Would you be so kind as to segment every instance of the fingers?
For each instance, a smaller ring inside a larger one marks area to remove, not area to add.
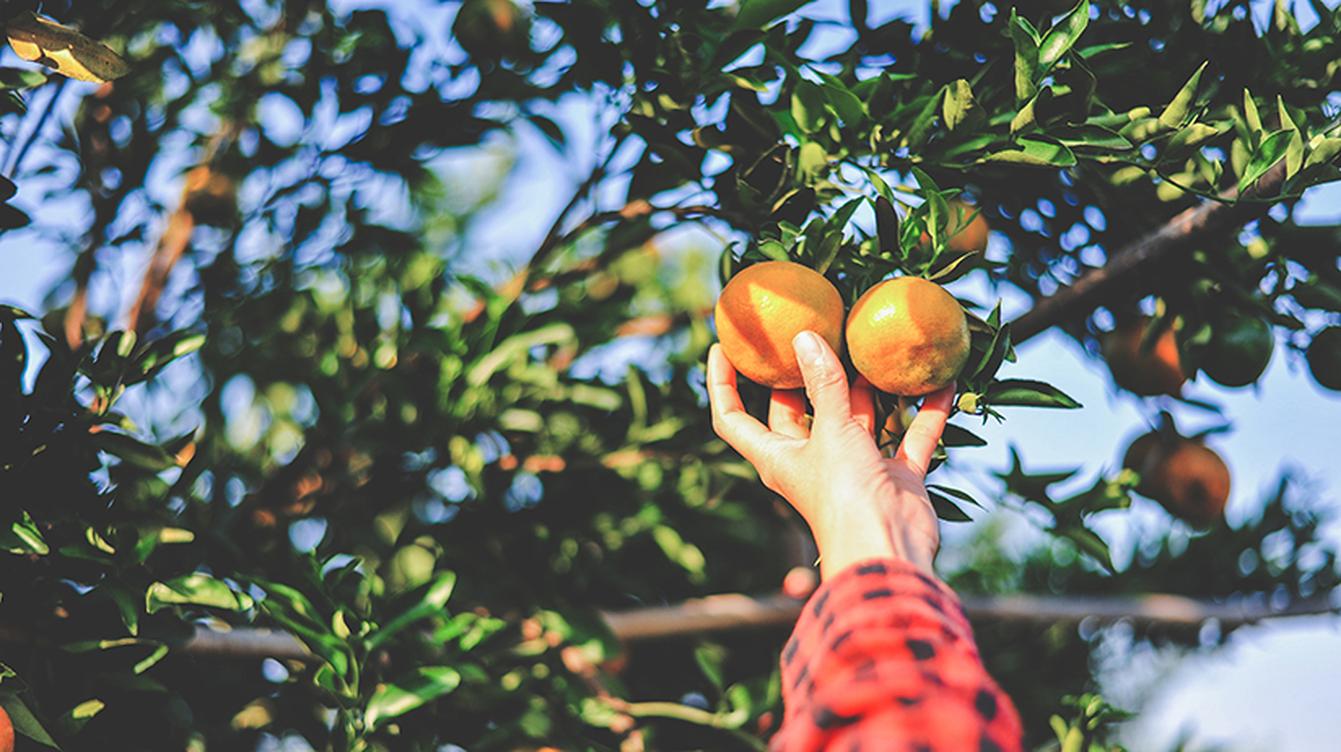
[[[852,410],[845,371],[837,356],[823,338],[813,332],[805,331],[797,335],[792,342],[801,369],[807,395],[814,409],[815,423],[828,422],[837,423],[852,419]]]
[[[706,384],[710,401],[713,430],[733,448],[754,465],[774,438],[763,424],[746,412],[741,401],[737,387],[736,371],[723,354],[719,345],[713,345],[709,352]]]
[[[949,386],[926,397],[921,407],[906,432],[895,458],[903,461],[920,476],[925,476],[949,416],[954,397],[954,386]]]
[[[783,390],[773,389],[771,396],[768,417],[768,428],[773,432],[793,438],[806,439],[810,433],[806,417],[805,397],[800,390]]]
[[[854,381],[849,391],[849,396],[853,418],[866,432],[874,434],[875,428],[875,401],[873,388],[864,376],[858,376]]]

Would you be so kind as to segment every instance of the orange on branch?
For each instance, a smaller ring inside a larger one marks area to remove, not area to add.
[[[766,261],[749,266],[730,279],[719,296],[715,309],[715,323],[724,354],[734,367],[752,381],[774,388],[791,389],[803,386],[802,376],[795,357],[791,340],[805,329],[816,332],[838,353],[842,343],[843,303],[837,290],[822,274],[800,264],[783,261]]]
[[[0,707],[0,752],[13,752],[15,745],[15,731],[11,720],[8,714],[3,707]]]
[[[912,397],[926,395],[953,383],[967,360],[971,346],[966,317],[960,304],[939,285],[919,277],[899,277],[882,282],[867,290],[854,305],[847,319],[846,332],[847,344],[853,365],[875,387],[887,393]]]
[[[946,229],[946,248],[954,254],[981,253],[986,250],[990,228],[979,208],[959,199],[952,199],[948,202],[950,214]],[[931,238],[924,232],[921,237],[921,245],[928,246]]]
[[[1179,436],[1151,432],[1136,438],[1124,454],[1123,465],[1141,475],[1135,491],[1158,502],[1172,514],[1198,527],[1207,527],[1221,518],[1230,494],[1231,478],[1228,467],[1219,455],[1198,441]]]
[[[1158,334],[1152,346],[1147,349],[1142,349],[1142,340],[1149,320],[1144,317],[1120,322],[1114,330],[1101,337],[1101,351],[1117,386],[1139,395],[1148,396],[1164,394],[1177,396],[1186,378],[1173,329],[1167,328]]]

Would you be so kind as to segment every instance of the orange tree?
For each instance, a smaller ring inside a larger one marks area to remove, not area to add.
[[[710,267],[722,281],[760,259],[798,261],[827,275],[848,303],[893,273],[949,284],[968,275],[1027,292],[1039,305],[1010,324],[995,306],[968,306],[972,345],[943,459],[972,464],[973,425],[1020,406],[1073,407],[1074,401],[1042,381],[996,379],[1015,342],[1057,326],[1097,355],[1103,332],[1145,303],[1139,357],[1173,330],[1182,372],[1250,383],[1260,372],[1263,327],[1334,389],[1341,291],[1336,228],[1296,226],[1292,208],[1304,189],[1336,177],[1341,138],[1332,119],[1341,15],[1313,2],[1319,21],[1305,31],[1283,3],[1263,22],[1246,3],[960,2],[921,30],[899,19],[874,22],[865,2],[813,9],[798,0],[403,3],[375,10],[325,2],[82,1],[2,4],[15,61],[0,71],[8,148],[0,218],[10,259],[33,245],[67,250],[72,263],[38,310],[0,309],[0,699],[26,749],[244,749],[291,743],[321,749],[758,748],[777,722],[776,640],[684,637],[646,648],[620,646],[601,613],[726,591],[769,592],[788,569],[796,522],[709,429],[701,387],[701,359],[712,338]],[[1122,513],[1138,475],[1129,470],[1061,500],[1049,488],[1068,475],[1027,473],[1017,459],[994,503],[1032,506],[1058,544],[1022,563],[1003,558],[989,525],[954,581],[967,592],[1179,592],[1210,598],[1311,599],[1336,586],[1336,559],[1317,538],[1317,517],[1282,489],[1257,521],[1231,530],[1222,521],[1184,547],[1184,528],[1117,573],[1089,516]],[[1120,715],[1087,692],[1092,629],[980,624],[984,652],[1026,713],[1031,744],[1101,744],[1105,721]],[[520,205],[507,178],[509,153],[533,154],[539,142],[580,168],[563,208],[523,259],[502,257]],[[689,222],[724,240],[718,264],[666,241]],[[946,520],[965,520],[981,500],[938,482],[934,501]],[[984,218],[1007,251],[991,258],[959,238]],[[1140,629],[1129,638],[1196,642],[1198,636]],[[288,650],[247,626],[268,627],[303,647]]]

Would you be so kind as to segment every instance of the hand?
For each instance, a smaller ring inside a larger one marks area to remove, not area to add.
[[[950,386],[927,397],[893,458],[884,457],[875,443],[873,388],[860,377],[850,388],[841,362],[821,336],[804,331],[792,342],[815,418],[809,423],[801,390],[772,391],[767,427],[744,410],[737,387],[737,373],[717,344],[709,351],[707,381],[715,432],[755,467],[765,485],[785,498],[809,524],[820,554],[821,576],[827,578],[858,561],[873,558],[902,558],[929,573],[940,541],[937,520],[924,485],[925,476],[951,409],[954,391]]]

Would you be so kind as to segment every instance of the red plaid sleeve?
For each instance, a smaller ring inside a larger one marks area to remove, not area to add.
[[[1016,709],[982,666],[969,624],[955,595],[947,586],[903,561],[873,560],[857,564],[821,585],[806,605],[782,656],[784,721],[771,743],[773,752],[871,752],[875,750],[918,752],[1010,752],[1022,749],[1022,729]]]

